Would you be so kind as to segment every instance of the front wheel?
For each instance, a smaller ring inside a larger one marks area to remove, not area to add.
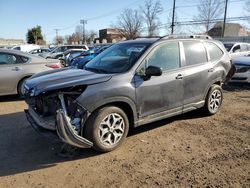
[[[212,86],[210,90],[207,95],[204,108],[205,112],[210,115],[216,114],[219,110],[219,109],[221,106],[223,98],[223,92],[221,86],[217,85],[212,85]]]
[[[120,146],[126,137],[128,133],[129,126],[129,122],[127,116],[121,108],[111,106],[109,107],[105,107],[94,112],[91,116],[89,120],[87,121],[83,131],[83,136],[93,142],[94,146],[94,150],[95,149],[98,151],[104,152],[108,152],[113,150]]]

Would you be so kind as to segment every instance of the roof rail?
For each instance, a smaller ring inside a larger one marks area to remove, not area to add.
[[[145,39],[149,39],[154,38],[152,39],[157,38],[161,38],[161,36],[143,36],[141,37],[137,37],[132,40],[136,40]]]
[[[166,36],[161,37],[161,39],[186,39],[190,38],[205,39],[211,39],[213,38],[208,35],[168,35]]]

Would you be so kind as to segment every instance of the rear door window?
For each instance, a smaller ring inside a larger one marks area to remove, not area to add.
[[[199,64],[207,62],[207,56],[206,51],[204,46],[201,42],[191,41],[184,41],[183,44],[185,54],[186,66]]]
[[[209,54],[211,62],[212,61],[219,59],[223,56],[223,53],[221,49],[215,44],[211,42],[206,42],[205,45]]]

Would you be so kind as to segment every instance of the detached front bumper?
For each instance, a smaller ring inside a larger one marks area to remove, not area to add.
[[[54,141],[58,141],[60,140],[70,145],[81,148],[89,148],[93,146],[93,143],[86,139],[78,135],[74,129],[73,128],[65,112],[61,109],[58,110],[56,116],[56,125],[54,130],[54,128],[48,129],[48,128],[45,121],[42,121],[40,117],[35,113],[33,109],[25,110],[25,111],[27,119],[30,123],[34,129],[42,135]]]

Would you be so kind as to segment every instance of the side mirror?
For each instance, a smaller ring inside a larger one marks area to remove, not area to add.
[[[148,66],[146,69],[145,74],[147,77],[156,76],[161,76],[162,75],[162,71],[161,68],[154,66]]]
[[[145,77],[145,81],[146,80],[150,79],[151,76],[161,76],[162,75],[162,71],[160,67],[152,66],[148,66],[146,69],[144,79]]]

